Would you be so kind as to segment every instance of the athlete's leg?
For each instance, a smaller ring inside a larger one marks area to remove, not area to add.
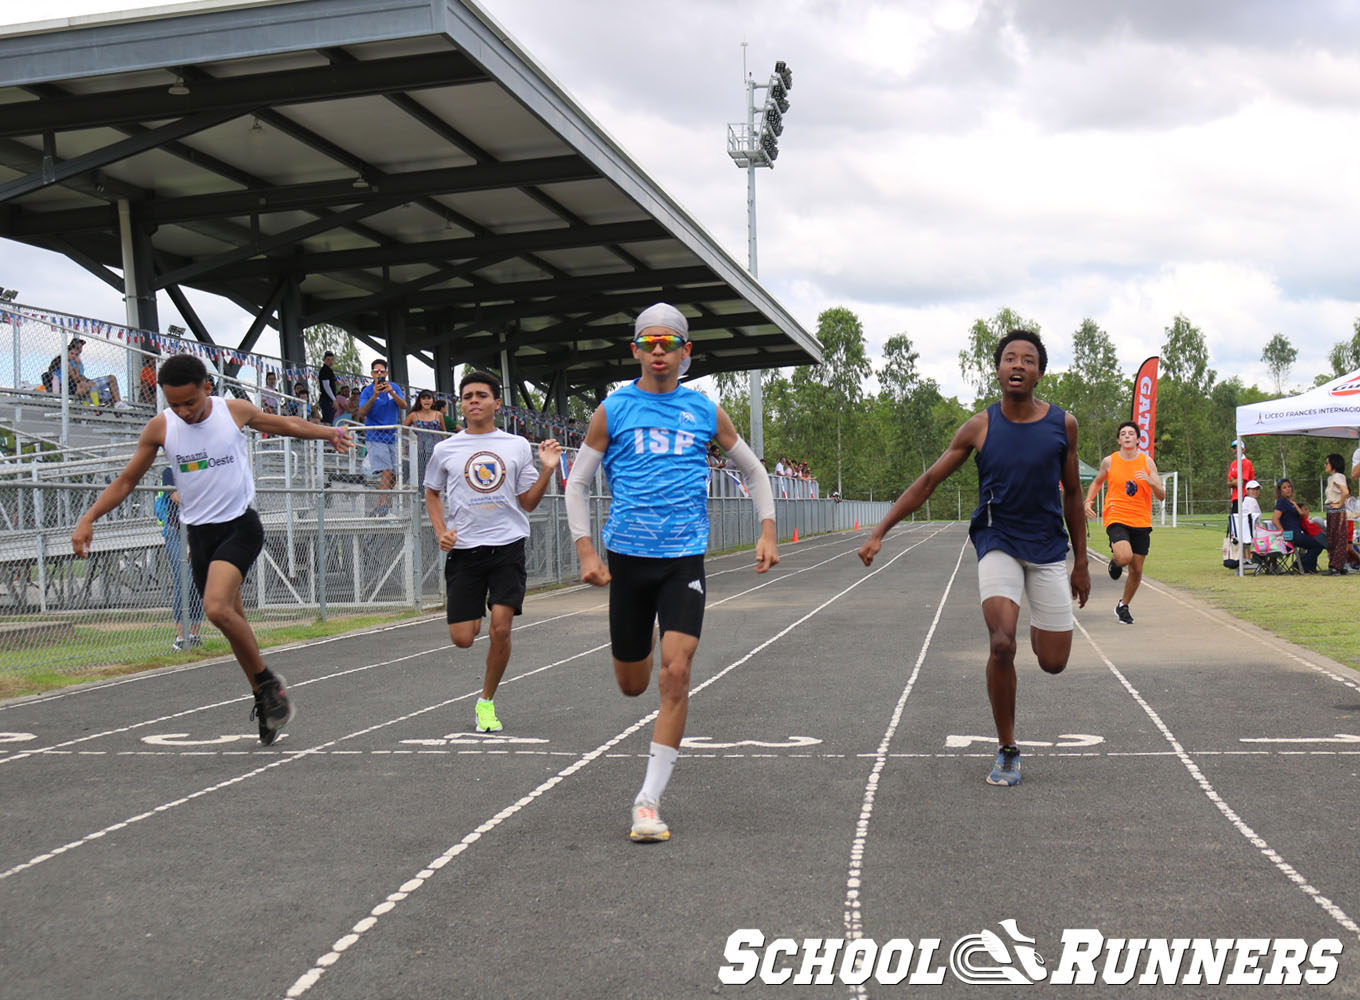
[[[241,595],[243,576],[239,568],[232,563],[222,560],[213,560],[209,565],[203,596],[203,606],[206,617],[224,634],[234,654],[254,689],[258,687],[256,677],[265,667],[255,635],[246,617]]]
[[[989,636],[989,653],[986,666],[986,684],[999,743],[1004,746],[1014,745],[1015,736],[1014,729],[1016,694],[1015,654],[1019,605],[1007,597],[988,597],[982,604],[984,620]]]
[[[1114,541],[1111,546],[1112,554],[1111,558],[1119,567],[1127,567],[1134,557],[1134,554],[1130,542],[1126,540]]]
[[[687,716],[692,659],[698,646],[698,638],[673,631],[663,634],[661,645],[661,666],[658,675],[658,686],[660,694],[660,708],[654,729],[654,741],[677,749],[683,737]]]
[[[1130,604],[1141,582],[1143,574],[1143,567],[1146,555],[1132,554],[1129,570],[1122,597],[1122,603],[1126,605]]]
[[[1026,566],[1026,590],[1030,607],[1030,634],[1031,646],[1041,668],[1047,673],[1056,674],[1066,668],[1071,649],[1073,624],[1072,599],[1067,568],[1064,562],[1038,565],[1030,564]]]
[[[478,635],[482,621],[480,617],[473,620],[462,621],[449,624],[449,632],[450,638],[454,645],[462,649],[470,648]]]
[[[1066,666],[1070,655],[1072,640],[1072,631],[1050,631],[1031,626],[1031,646],[1042,669],[1047,673],[1054,674],[1062,672]]]
[[[489,645],[486,660],[482,698],[486,700],[492,700],[508,664],[511,648],[511,630],[515,609],[507,605],[495,604],[490,608]]]
[[[648,650],[647,658],[634,661],[625,661],[614,657],[613,662],[617,682],[621,692],[630,697],[635,697],[644,693],[648,688],[653,664],[655,641],[653,641],[653,648]]]

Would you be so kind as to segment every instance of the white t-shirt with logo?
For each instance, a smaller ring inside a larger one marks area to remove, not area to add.
[[[483,434],[461,432],[439,441],[434,447],[427,465],[424,486],[441,492],[447,526],[457,531],[456,549],[505,544],[527,537],[530,532],[528,518],[517,498],[529,490],[539,478],[528,439],[499,430]]]

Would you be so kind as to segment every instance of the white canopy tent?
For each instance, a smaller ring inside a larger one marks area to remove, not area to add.
[[[1295,396],[1240,406],[1236,408],[1236,433],[1239,439],[1244,436],[1281,434],[1360,439],[1360,369],[1351,373]]]
[[[1241,475],[1242,437],[1247,436],[1282,434],[1354,439],[1360,438],[1360,369],[1295,396],[1239,406],[1236,411],[1237,496],[1243,496]]]

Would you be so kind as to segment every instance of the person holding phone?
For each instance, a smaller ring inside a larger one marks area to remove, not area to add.
[[[370,366],[372,381],[360,394],[356,415],[367,427],[365,438],[367,453],[365,464],[367,474],[379,476],[379,491],[390,491],[395,487],[396,451],[396,426],[402,422],[402,412],[407,409],[408,403],[398,386],[388,381],[388,367],[386,359],[375,359]],[[384,516],[390,511],[389,493],[383,493],[381,498],[369,511],[369,516]]]

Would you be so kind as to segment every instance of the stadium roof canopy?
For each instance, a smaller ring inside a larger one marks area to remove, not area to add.
[[[661,299],[685,310],[697,345],[690,376],[820,361],[819,344],[621,149],[489,16],[467,0],[203,0],[118,14],[70,18],[0,29],[0,236],[62,253],[120,290],[132,301],[136,325],[156,329],[155,294],[166,290],[201,340],[214,340],[182,293],[185,286],[225,296],[257,317],[237,349],[250,350],[267,325],[278,328],[286,359],[302,362],[302,328],[323,322],[340,325],[392,360],[401,378],[408,353],[432,365],[445,389],[454,363],[510,368],[512,386],[536,385],[561,407],[568,392],[593,392],[637,373],[625,345],[636,312]]]

